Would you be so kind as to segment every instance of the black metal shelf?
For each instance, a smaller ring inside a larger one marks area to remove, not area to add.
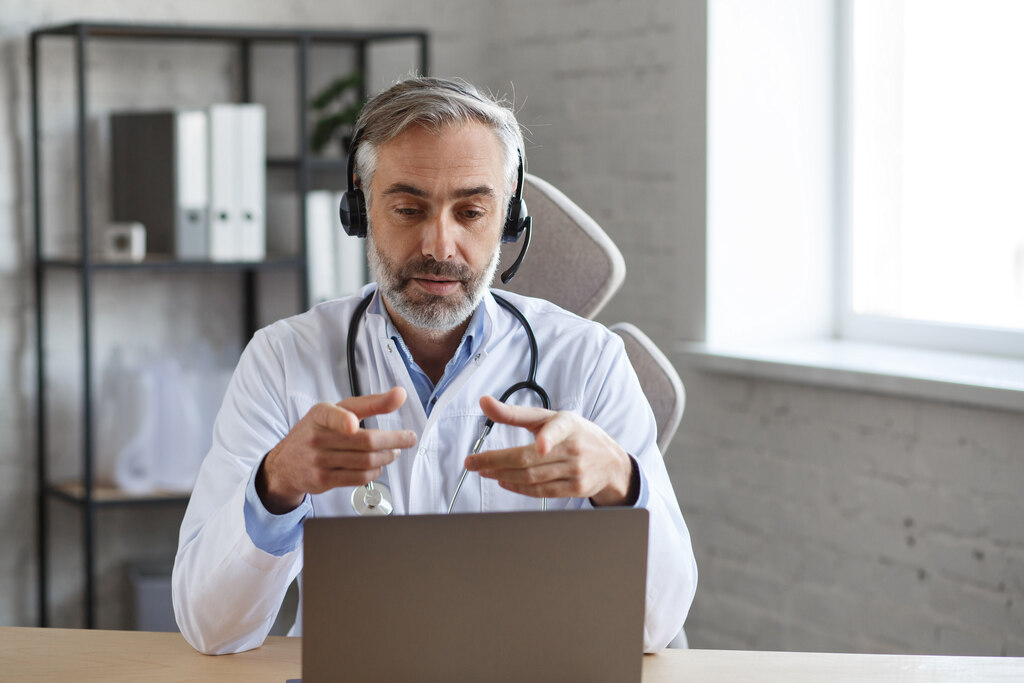
[[[139,262],[121,261],[95,260],[86,261],[75,257],[41,259],[38,263],[41,268],[50,269],[79,270],[85,268],[100,271],[154,271],[177,272],[214,272],[263,271],[296,269],[305,267],[305,260],[298,257],[272,257],[262,261],[232,261],[218,262],[201,260],[189,261],[181,261],[170,257],[164,258],[149,256],[144,260]]]
[[[427,35],[426,31],[409,29],[383,30],[330,30],[312,27],[302,27],[271,29],[255,26],[217,26],[184,24],[176,25],[97,22],[72,22],[40,28],[32,32],[35,35],[72,36],[84,31],[91,37],[121,39],[148,40],[154,39],[227,41],[252,40],[275,42],[292,42],[303,39],[323,43],[349,44],[353,43],[404,40],[417,40],[426,45]]]
[[[273,257],[259,262],[218,262],[149,258],[137,263],[43,254],[43,230],[40,59],[43,46],[58,41],[71,41],[73,50],[75,184],[66,201],[76,203],[77,243],[74,254],[95,254],[91,246],[88,123],[89,102],[88,73],[87,46],[96,41],[222,41],[238,48],[238,102],[252,102],[252,49],[262,43],[291,44],[296,52],[297,155],[267,159],[267,169],[294,172],[296,193],[302,198],[313,188],[313,172],[346,172],[345,159],[312,157],[309,148],[309,72],[311,47],[322,45],[348,46],[355,50],[357,67],[365,71],[370,44],[406,40],[417,41],[420,73],[429,74],[429,44],[425,30],[326,30],[322,28],[265,28],[253,26],[170,25],[98,22],[74,22],[44,27],[31,31],[29,45],[31,104],[33,210],[35,249],[37,425],[37,475],[38,593],[40,626],[48,626],[49,578],[48,502],[57,501],[72,505],[81,513],[83,544],[83,614],[86,628],[95,628],[95,512],[103,508],[181,504],[189,499],[183,492],[139,497],[99,485],[94,477],[92,308],[91,303],[93,279],[99,272],[238,272],[242,281],[243,335],[255,333],[257,277],[267,271],[292,271],[296,275],[300,311],[308,307],[305,201],[297,201],[298,255]],[[46,315],[47,273],[69,272],[79,279],[81,311],[81,475],[77,482],[54,484],[48,478]],[[359,97],[368,95],[363,86]]]
[[[145,506],[187,504],[190,496],[190,492],[172,491],[157,491],[146,494],[137,494],[128,492],[116,487],[99,485],[87,490],[81,481],[72,481],[49,485],[46,489],[46,493],[53,498],[75,506],[114,507]]]
[[[347,160],[334,158],[311,158],[304,160],[300,158],[282,157],[275,157],[267,159],[267,166],[271,169],[291,169],[298,170],[304,163],[312,170],[347,172]]]

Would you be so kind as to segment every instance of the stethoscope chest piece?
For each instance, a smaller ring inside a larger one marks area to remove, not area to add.
[[[352,506],[360,516],[386,516],[392,514],[393,508],[391,493],[387,486],[379,482],[374,482],[367,487],[361,486],[354,489],[351,498]]]

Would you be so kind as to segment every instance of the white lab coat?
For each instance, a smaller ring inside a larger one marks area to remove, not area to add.
[[[215,424],[213,445],[202,465],[181,528],[172,581],[175,616],[185,638],[199,651],[212,654],[237,652],[261,646],[273,623],[289,585],[302,572],[302,546],[279,557],[255,547],[246,530],[243,512],[246,487],[253,469],[316,402],[338,402],[350,395],[345,346],[350,320],[359,296],[322,303],[307,312],[273,324],[257,332],[241,356]],[[538,382],[548,391],[553,409],[573,411],[596,423],[636,458],[642,470],[650,519],[644,650],[659,651],[679,632],[694,596],[697,573],[689,536],[656,442],[656,423],[619,338],[601,325],[575,316],[545,301],[502,293],[523,312],[535,331],[539,350]],[[497,395],[528,376],[529,347],[523,326],[489,296],[484,296],[484,340],[480,350],[441,395],[428,420],[400,355],[386,332],[385,314],[367,312],[358,336],[356,355],[363,394],[376,393],[403,386],[409,397],[397,412],[371,419],[368,425],[384,429],[413,429],[419,442],[386,468],[382,480],[391,488],[396,514],[444,513],[485,419],[478,401],[483,394]],[[508,492],[492,481],[470,474],[459,496],[455,511],[506,511],[540,508],[540,500]],[[314,516],[353,516],[350,486],[310,497]],[[531,443],[529,431],[498,424],[483,447],[490,450]],[[586,499],[556,499],[547,504],[553,509],[590,507]],[[509,403],[540,405],[531,391],[518,392]],[[301,634],[301,609],[290,634]]]

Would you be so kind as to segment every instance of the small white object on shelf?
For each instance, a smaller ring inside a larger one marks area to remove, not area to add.
[[[146,253],[146,230],[142,223],[136,222],[128,223],[113,223],[108,226],[105,233],[103,255],[107,260],[115,261],[140,262],[144,260]]]

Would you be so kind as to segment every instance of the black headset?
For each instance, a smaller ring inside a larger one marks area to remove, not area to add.
[[[522,250],[513,265],[501,275],[502,282],[507,283],[516,273],[524,258],[529,247],[532,228],[532,219],[529,215],[526,203],[523,197],[525,176],[523,159],[521,150],[517,149],[518,159],[517,182],[516,188],[508,206],[501,239],[503,243],[517,242],[525,230],[526,238]],[[353,237],[366,238],[369,222],[367,217],[366,200],[363,191],[355,185],[355,167],[356,151],[363,132],[362,128],[356,132],[351,143],[347,166],[347,190],[341,197],[339,211],[341,223],[346,234]],[[440,86],[453,90],[463,95],[480,100],[479,95],[443,81]]]
[[[354,179],[356,148],[362,134],[361,129],[354,137],[350,149],[347,168],[348,188],[342,196],[339,209],[341,223],[347,235],[360,238],[366,238],[368,223],[365,197],[362,190],[355,186]],[[516,189],[510,200],[502,233],[502,243],[516,243],[523,232],[531,223],[526,204],[522,197],[524,185],[524,168],[521,151],[517,151],[519,157]]]

